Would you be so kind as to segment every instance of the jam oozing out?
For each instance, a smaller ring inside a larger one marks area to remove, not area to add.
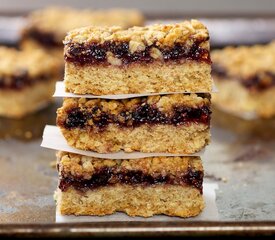
[[[214,75],[221,78],[221,80],[226,78],[230,79],[230,78],[238,80],[243,86],[250,90],[255,91],[262,91],[270,88],[271,87],[275,86],[275,73],[274,73],[267,71],[256,74],[244,79],[237,76],[230,76],[227,72],[225,68],[217,64],[213,64],[212,67],[212,71],[213,75]]]
[[[27,71],[24,71],[19,74],[7,77],[8,76],[2,77],[0,75],[0,89],[5,89],[20,90],[24,88],[25,87],[33,85],[36,82],[41,81],[45,81],[51,78],[51,76],[43,74],[34,78],[33,78],[29,76]]]
[[[188,185],[197,188],[202,194],[203,172],[201,171],[195,171],[189,167],[186,172],[176,175],[178,176],[155,174],[157,175],[152,175],[145,173],[140,170],[119,170],[114,167],[104,167],[96,170],[93,174],[90,179],[84,179],[80,177],[65,176],[62,173],[62,178],[60,179],[59,188],[63,191],[65,191],[71,186],[80,191],[85,191],[90,189],[94,189],[99,187],[108,186],[116,184],[137,185],[147,186],[150,185],[162,184],[181,185]]]
[[[146,103],[137,107],[131,111],[122,111],[117,115],[109,114],[101,109],[97,106],[93,108],[80,108],[76,107],[67,111],[67,119],[63,122],[58,122],[58,124],[68,129],[90,127],[89,122],[92,121],[92,125],[100,129],[105,128],[109,123],[115,124],[122,127],[137,127],[143,124],[162,124],[181,125],[193,122],[196,123],[200,123],[208,125],[210,124],[211,112],[209,106],[205,106],[194,108],[183,106],[174,106],[172,113],[164,113],[160,111],[156,106],[150,105]]]
[[[96,43],[83,44],[73,43],[67,43],[67,50],[65,54],[65,60],[73,63],[82,65],[87,64],[103,64],[107,62],[107,52],[112,52],[115,57],[121,60],[124,65],[135,63],[149,63],[155,60],[150,54],[152,48],[157,48],[161,51],[164,61],[174,60],[175,61],[183,59],[199,61],[204,62],[211,64],[210,56],[209,51],[205,49],[200,47],[201,43],[208,39],[204,39],[193,43],[192,47],[188,47],[177,44],[171,48],[160,48],[154,44],[150,46],[145,47],[145,50],[131,53],[128,42],[121,42],[117,43],[113,42],[106,42],[102,44]]]

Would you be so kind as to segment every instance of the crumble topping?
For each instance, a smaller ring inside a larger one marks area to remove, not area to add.
[[[85,44],[94,43],[102,44],[107,41],[112,42],[127,42],[130,44],[129,48],[131,53],[141,51],[147,46],[155,45],[158,47],[171,47],[178,43],[183,43],[187,46],[191,46],[196,40],[202,41],[201,47],[209,50],[209,42],[208,44],[209,35],[208,31],[202,23],[196,20],[192,20],[190,21],[186,21],[176,24],[163,25],[159,24],[143,27],[134,27],[124,30],[120,27],[115,26],[111,27],[97,27],[95,26],[85,27],[73,30],[68,33],[64,41],[65,45],[69,43]]]
[[[129,110],[134,108],[138,105],[145,103],[156,106],[159,110],[167,112],[171,111],[175,105],[179,106],[183,105],[187,107],[195,107],[207,105],[208,107],[210,104],[210,97],[207,93],[202,97],[196,94],[173,94],[169,95],[160,95],[144,97],[127,99],[119,100],[92,99],[80,98],[64,98],[63,106],[64,112],[73,108],[80,107],[80,108],[85,107],[93,108],[94,106],[98,106],[102,107],[102,110],[110,112],[112,114],[117,114],[124,110]]]
[[[59,74],[59,62],[57,59],[41,50],[37,49],[32,49],[18,50],[14,48],[0,47],[0,77],[6,81],[9,81],[9,76],[18,76],[27,75],[31,78],[35,78],[36,76],[40,76],[44,74],[49,75],[47,74],[54,73],[51,75]]]
[[[211,53],[211,56],[214,66],[216,65],[217,71],[221,73],[224,71],[228,77],[236,77],[245,80],[246,78],[248,82],[251,77],[265,75],[264,72],[275,73],[275,41],[269,44],[265,45],[244,46],[236,47],[227,47],[221,50],[216,50]]]
[[[189,167],[190,168],[195,171],[203,171],[202,163],[199,157],[152,157],[140,159],[119,160],[101,159],[70,153],[60,151],[57,153],[58,163],[61,171],[76,177],[81,177],[88,180],[97,169],[105,167],[121,167],[125,169],[130,171],[132,170],[136,171],[140,170],[145,173],[153,175],[156,173],[160,173],[164,175],[169,174],[175,175],[175,174],[187,171]]]

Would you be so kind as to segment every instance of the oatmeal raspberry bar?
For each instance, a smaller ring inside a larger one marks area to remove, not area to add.
[[[108,10],[82,10],[60,7],[50,7],[45,9],[35,11],[30,14],[27,19],[28,20],[28,24],[23,31],[22,35],[23,41],[26,44],[32,43],[31,45],[37,44],[47,48],[63,48],[62,42],[67,32],[75,28],[83,27],[92,25],[99,26],[111,26],[115,25],[124,28],[143,25],[144,19],[143,15],[139,12],[135,10],[114,9]]]
[[[203,169],[200,157],[160,157],[126,160],[117,160],[99,159],[60,151],[57,155],[58,160],[59,178],[59,185],[56,193],[57,207],[59,212],[63,215],[106,215],[115,213],[117,211],[124,212],[131,216],[137,216],[148,217],[158,214],[163,214],[171,216],[189,217],[198,215],[204,207],[202,192],[203,174]]]
[[[38,50],[23,50],[23,51],[12,48],[0,47],[0,116],[19,118],[44,106],[51,102],[53,91],[54,93],[55,82],[59,75],[59,69],[54,58],[42,51]]]
[[[63,106],[57,110],[57,124],[60,128],[69,145],[79,149],[96,151],[101,153],[116,152],[122,150],[128,152],[138,151],[143,152],[158,152],[175,153],[192,154],[202,149],[209,142],[210,108],[210,94],[171,94],[173,95],[153,96],[119,100],[89,99],[81,98],[68,98],[64,99]]]
[[[146,27],[135,27],[124,30],[119,27],[89,27],[77,29],[69,32],[64,41],[65,49],[65,86],[68,92],[83,94],[105,95],[112,94],[147,93],[170,92],[210,92],[212,87],[211,72],[211,63],[209,51],[209,37],[208,32],[204,25],[198,21],[193,20],[177,24],[165,25],[154,25]]]
[[[245,113],[251,113],[261,117],[267,118],[275,115],[275,46],[275,42],[265,45],[246,46],[234,47],[228,47],[222,50],[216,50],[212,52],[213,66],[212,73],[220,93],[213,95],[213,104],[224,110],[241,115]]]

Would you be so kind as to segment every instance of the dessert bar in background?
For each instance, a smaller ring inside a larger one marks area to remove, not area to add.
[[[162,95],[116,100],[93,99],[79,98],[65,98],[62,107],[57,110],[57,124],[60,128],[69,145],[79,149],[96,151],[102,153],[116,152],[122,150],[128,152],[136,151],[145,152],[154,152],[192,154],[198,152],[209,143],[210,137],[209,129],[210,123],[210,94],[206,93],[202,94],[182,94]]]
[[[209,35],[207,30],[203,24],[196,20],[192,20],[176,24],[166,25],[155,25],[144,27],[135,27],[124,30],[120,27],[89,27],[77,29],[69,32],[64,41],[65,49],[65,86],[68,92],[83,94],[105,95],[112,94],[149,93],[174,92],[210,92],[212,88],[211,69],[211,63],[209,51]]]
[[[27,18],[27,25],[22,29],[20,48],[25,49],[42,49],[56,58],[61,72],[60,73],[59,79],[63,79],[64,69],[64,50],[62,42],[67,32],[75,28],[93,25],[94,26],[121,26],[123,29],[134,26],[142,26],[144,23],[144,16],[138,10],[124,9],[96,10],[83,10],[64,7],[50,7],[43,9],[34,11],[29,14]]]
[[[215,82],[219,90],[219,94],[213,94],[213,101],[214,105],[221,109],[241,116],[242,115],[248,113],[259,117],[268,118],[275,115],[275,42],[265,45],[244,46],[236,47],[230,47],[220,50],[216,50],[212,52],[213,67],[212,72]]]
[[[58,79],[60,72],[58,67],[57,60],[50,55],[45,53],[46,52],[37,49],[19,50],[12,48],[0,47],[0,116],[15,118],[20,118],[45,106],[52,101],[52,96],[55,87],[55,83]]]
[[[62,60],[63,48],[62,42],[67,32],[75,28],[83,27],[92,25],[97,26],[111,26],[115,25],[123,28],[127,28],[133,26],[140,26],[144,24],[144,16],[138,11],[129,9],[93,10],[83,10],[64,7],[50,7],[41,10],[33,11],[27,18],[28,23],[22,32],[22,47],[41,47],[56,53],[56,54],[61,56]]]
[[[59,185],[55,195],[57,202],[58,211],[63,215],[105,215],[114,213],[117,211],[124,212],[131,216],[139,216],[148,217],[158,214],[163,214],[171,216],[189,217],[198,215],[204,207],[204,204],[202,195],[203,169],[200,157],[159,157],[128,160],[116,160],[100,159],[64,152],[58,152]]]

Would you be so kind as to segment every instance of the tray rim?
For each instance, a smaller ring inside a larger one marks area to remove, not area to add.
[[[45,224],[41,223],[27,224],[0,224],[0,236],[12,236],[35,237],[69,237],[85,237],[92,236],[96,237],[123,236],[156,236],[161,234],[161,236],[192,236],[196,237],[203,236],[275,236],[275,221],[205,221],[201,222],[104,222],[82,223],[49,223]]]

